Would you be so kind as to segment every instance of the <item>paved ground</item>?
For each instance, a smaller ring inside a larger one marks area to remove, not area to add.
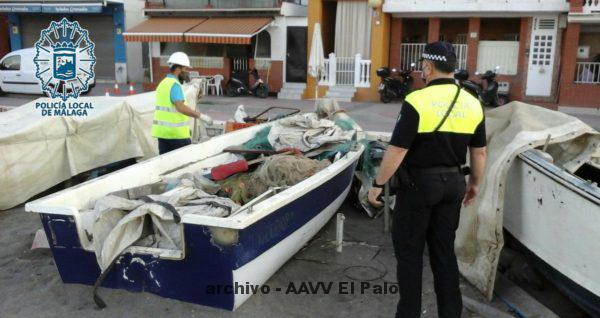
[[[287,295],[283,293],[254,295],[237,311],[233,313],[163,298],[147,293],[132,293],[120,290],[101,289],[100,293],[109,306],[103,310],[95,309],[89,286],[65,284],[61,282],[50,252],[46,250],[29,250],[35,230],[41,226],[37,215],[26,213],[20,208],[0,213],[0,223],[3,229],[0,233],[0,241],[4,245],[0,252],[0,302],[0,317],[6,318],[13,317],[179,317],[393,317],[398,295],[374,295],[371,291],[365,294],[343,295],[335,291],[330,294],[304,295]],[[331,222],[318,234],[314,240],[276,273],[267,283],[273,289],[280,287],[285,289],[290,282],[334,282],[334,286],[341,282],[360,284],[362,280],[371,280],[370,284],[392,284],[395,280],[395,263],[390,237],[382,232],[382,219],[372,220],[348,203],[339,212],[346,214],[345,235],[347,243],[340,255],[331,242],[335,239],[335,221]],[[432,275],[426,263],[423,294],[423,317],[436,317]],[[461,282],[461,289],[465,295],[483,302],[482,296],[468,283]],[[504,312],[508,309],[497,300],[491,304]],[[465,311],[463,317],[478,317]]]
[[[101,294],[110,307],[101,311],[94,308],[90,286],[62,284],[50,253],[46,250],[29,250],[35,231],[42,226],[37,215],[24,213],[22,206],[6,211],[0,211],[0,240],[2,247],[0,252],[0,318],[13,317],[199,317],[393,317],[398,296],[366,294],[344,295],[337,293],[299,296],[282,294],[255,295],[235,313],[228,312],[162,298],[146,293],[131,293],[119,290],[102,289]],[[267,283],[273,287],[285,287],[291,282],[356,282],[376,278],[371,283],[376,284],[393,283],[395,279],[395,263],[389,235],[382,233],[382,219],[370,220],[349,201],[338,211],[346,215],[345,236],[347,243],[342,254],[336,253],[331,241],[335,238],[335,222],[331,221],[316,237],[312,242],[279,270]],[[310,111],[314,101],[284,101],[271,98],[264,100],[252,98],[222,98],[208,97],[202,101],[204,111],[216,119],[227,119],[232,117],[237,105],[244,104],[249,114],[254,114],[268,106],[293,106]],[[367,130],[392,131],[400,104],[343,103],[343,107]],[[423,317],[437,317],[431,272],[425,261],[423,300]],[[0,97],[0,105],[17,106],[38,96],[12,95]],[[460,285],[464,295],[482,301],[482,296],[469,284],[463,281]],[[489,305],[507,313],[507,307],[498,300]],[[575,317],[573,307],[558,306],[567,309],[567,316]],[[101,85],[91,94],[96,95],[105,93]],[[463,317],[477,317],[465,310]],[[565,303],[564,298],[558,297],[557,304]]]

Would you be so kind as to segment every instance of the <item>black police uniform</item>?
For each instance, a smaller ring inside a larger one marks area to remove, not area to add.
[[[459,274],[454,248],[455,232],[458,228],[460,209],[465,193],[465,176],[457,166],[465,164],[468,147],[482,147],[486,146],[485,123],[481,107],[478,101],[466,92],[461,90],[454,107],[443,126],[435,133],[435,128],[441,121],[456,94],[458,87],[452,79],[438,79],[432,81],[424,88],[407,96],[392,136],[390,144],[399,147],[409,149],[403,163],[412,178],[413,185],[401,188],[397,193],[392,228],[392,236],[397,262],[397,275],[401,297],[398,305],[396,317],[420,317],[421,311],[423,253],[425,242],[428,244],[431,267],[434,275],[434,285],[437,298],[438,317],[460,317],[462,310],[462,301],[459,286]],[[479,111],[472,106],[479,106]]]

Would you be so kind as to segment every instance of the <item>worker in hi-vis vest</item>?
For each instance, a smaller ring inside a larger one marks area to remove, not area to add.
[[[183,81],[187,76],[190,65],[190,60],[186,53],[180,52],[175,52],[169,58],[167,62],[170,68],[170,73],[161,81],[156,90],[156,101],[152,131],[152,136],[158,138],[159,154],[163,154],[171,151],[191,144],[191,137],[189,123],[189,117],[200,118],[200,113],[192,109],[187,106],[182,86]]]

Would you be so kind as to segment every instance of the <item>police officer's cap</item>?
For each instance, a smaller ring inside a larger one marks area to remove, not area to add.
[[[428,60],[432,61],[436,61],[451,64],[455,64],[457,59],[455,51],[453,45],[447,42],[437,41],[439,42],[433,42],[426,45],[424,50],[419,61]]]

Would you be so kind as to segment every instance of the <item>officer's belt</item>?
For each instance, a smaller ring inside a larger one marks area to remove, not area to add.
[[[455,167],[441,166],[436,166],[432,167],[423,168],[419,167],[408,167],[408,169],[409,173],[418,174],[435,174],[454,173],[458,173],[463,174],[463,168],[461,167],[453,166]]]

